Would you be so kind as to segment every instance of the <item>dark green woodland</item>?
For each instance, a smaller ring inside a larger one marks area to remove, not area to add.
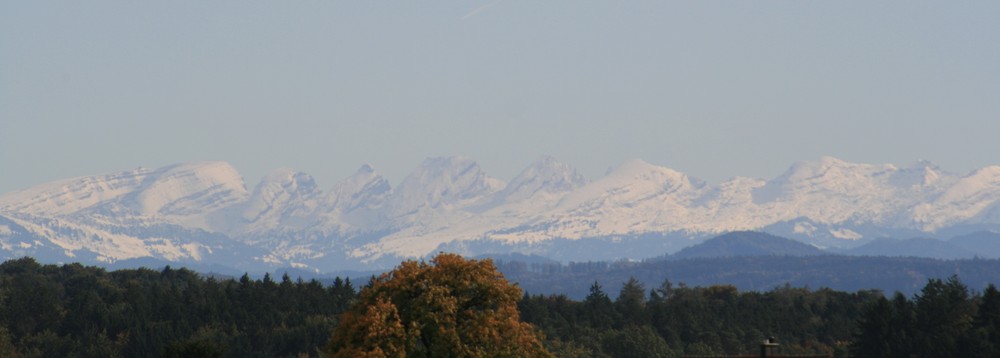
[[[327,341],[337,322],[337,316],[349,306],[357,293],[348,280],[336,280],[326,288],[317,281],[294,281],[286,276],[274,281],[269,275],[261,280],[204,278],[191,270],[167,268],[160,270],[139,269],[111,271],[78,265],[40,265],[30,258],[7,261],[0,266],[0,357],[16,356],[31,357],[295,357],[302,353],[314,355]]]
[[[992,284],[980,291],[970,289],[957,277],[928,279],[920,291],[909,296],[898,293],[886,296],[879,290],[843,291],[782,286],[764,291],[742,291],[731,285],[688,286],[666,280],[649,284],[633,279],[616,282],[591,282],[587,296],[577,301],[562,294],[533,295],[527,292],[518,303],[521,319],[543,332],[545,348],[559,357],[679,357],[687,355],[753,355],[762,339],[777,337],[780,354],[815,354],[838,357],[1000,357],[1000,294]],[[29,258],[0,263],[0,357],[287,357],[322,356],[341,315],[357,301],[357,290],[349,280],[335,279],[328,285],[286,277],[215,279],[182,268],[111,270],[77,265],[42,265]]]

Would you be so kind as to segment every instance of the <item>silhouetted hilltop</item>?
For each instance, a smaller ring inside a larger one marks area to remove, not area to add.
[[[761,232],[745,231],[740,231],[724,234],[699,244],[684,249],[669,257],[673,259],[748,256],[803,256],[822,255],[823,251],[815,247],[796,241]]]

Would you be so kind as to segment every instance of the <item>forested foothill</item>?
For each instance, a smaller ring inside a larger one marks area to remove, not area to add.
[[[358,344],[379,343],[383,333],[398,347],[418,347],[407,356],[433,356],[436,349],[452,349],[456,339],[466,343],[478,330],[493,335],[510,333],[509,328],[490,331],[499,322],[518,329],[540,332],[545,350],[558,357],[677,357],[697,355],[746,355],[756,353],[761,340],[774,336],[780,344],[778,354],[814,354],[837,357],[1000,357],[1000,294],[993,285],[971,290],[958,276],[927,279],[915,294],[885,294],[878,290],[843,291],[782,285],[765,290],[742,290],[732,285],[690,285],[670,280],[647,282],[632,276],[621,281],[591,281],[584,299],[573,299],[564,294],[518,294],[521,288],[489,282],[507,282],[482,260],[470,264],[452,255],[442,271],[434,271],[424,262],[406,262],[394,273],[373,278],[356,289],[350,280],[334,279],[330,285],[284,277],[222,279],[207,277],[183,268],[110,270],[78,265],[42,265],[27,257],[0,264],[0,357],[311,357],[350,352],[353,346],[375,357],[379,351]],[[456,334],[438,335],[427,323],[406,323],[408,317],[427,317],[423,322],[452,320],[441,312],[466,312],[491,326],[457,326]],[[499,340],[472,344],[503,347]],[[517,315],[533,329],[516,323]],[[390,323],[376,328],[365,322]],[[367,332],[360,335],[352,326]]]
[[[797,241],[761,232],[743,231],[727,233],[686,248],[675,253],[640,261],[623,260],[608,262],[572,262],[565,264],[542,257],[515,254],[493,255],[495,263],[508,279],[518,283],[524,290],[534,294],[564,294],[574,299],[584,299],[594,281],[611,284],[619,284],[633,277],[645,283],[658,283],[668,279],[674,282],[684,282],[692,286],[732,285],[742,291],[765,291],[788,284],[794,287],[830,288],[835,290],[851,292],[868,289],[878,289],[888,293],[899,291],[908,296],[918,293],[929,279],[944,279],[957,274],[971,289],[982,290],[990,283],[1000,282],[1000,258],[939,259],[924,257],[890,256],[857,256],[829,253]]]
[[[293,280],[287,276],[274,280],[269,275],[255,281],[245,275],[238,279],[215,279],[181,268],[107,270],[75,264],[42,266],[29,257],[5,262],[0,267],[0,357],[294,357],[304,353],[316,357],[336,325],[338,315],[347,309],[357,295],[351,281],[335,279],[333,285],[323,286],[317,281]]]
[[[860,290],[877,289],[890,294],[898,291],[908,296],[918,293],[929,279],[944,279],[957,274],[971,289],[982,290],[990,283],[1000,282],[1000,259],[976,259],[946,260],[912,257],[818,255],[814,256],[749,256],[672,259],[672,258],[637,261],[597,262],[572,262],[566,265],[555,262],[496,259],[496,265],[509,280],[517,283],[526,291],[533,294],[563,294],[578,300],[587,296],[590,286],[595,280],[604,284],[620,284],[632,277],[646,283],[659,283],[668,279],[674,282],[683,282],[691,286],[732,285],[742,291],[765,291],[789,284],[794,287],[829,288],[840,291],[854,292]]]
[[[780,343],[778,353],[786,355],[807,354],[836,357],[1000,357],[1000,296],[992,284],[981,293],[972,293],[956,276],[945,280],[931,278],[920,292],[909,298],[897,292],[890,301],[878,290],[863,290],[851,293],[826,289],[814,290],[785,286],[764,292],[750,291],[742,292],[729,285],[691,287],[666,281],[650,289],[636,279],[628,279],[613,300],[599,283],[593,283],[586,298],[575,302],[563,295],[526,295],[521,304],[522,317],[546,333],[548,347],[558,356],[651,357],[746,355],[756,352],[761,342],[768,337],[776,337]]]

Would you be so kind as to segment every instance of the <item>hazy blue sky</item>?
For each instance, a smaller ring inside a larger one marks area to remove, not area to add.
[[[312,174],[325,189],[369,162],[396,184],[426,157],[459,154],[476,159],[489,174],[507,181],[540,155],[553,155],[593,179],[629,158],[641,158],[715,183],[736,175],[771,178],[794,162],[829,155],[856,162],[907,164],[925,158],[958,173],[1000,162],[1000,1],[830,1],[488,1],[0,1],[0,194],[55,179],[198,160],[226,160],[238,168],[252,187],[267,171],[286,166]]]

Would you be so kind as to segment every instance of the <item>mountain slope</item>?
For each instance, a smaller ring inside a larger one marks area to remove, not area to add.
[[[977,257],[990,258],[1000,258],[1000,233],[981,231],[951,238],[948,242],[965,250],[974,253]]]
[[[727,233],[711,239],[699,244],[685,248],[670,257],[675,259],[748,256],[807,256],[823,254],[823,250],[792,240],[760,232],[743,231]]]
[[[899,240],[893,239],[882,238],[874,240],[867,244],[845,251],[846,254],[860,256],[882,256],[905,257],[926,257],[942,259],[952,259],[971,258],[975,256],[975,253],[948,242],[938,240],[929,238],[916,238]]]
[[[474,161],[460,156],[426,159],[395,188],[369,165],[324,192],[310,175],[285,168],[272,172],[249,191],[235,168],[224,162],[198,162],[69,179],[0,195],[0,248],[6,255],[22,252],[109,262],[147,257],[164,261],[203,262],[219,255],[216,250],[257,251],[239,261],[246,265],[275,265],[309,270],[366,269],[408,257],[420,257],[446,248],[472,255],[512,253],[529,254],[566,259],[638,259],[659,256],[727,231],[766,230],[818,247],[846,249],[861,246],[878,237],[946,237],[1000,229],[1000,166],[985,167],[963,176],[951,174],[926,161],[907,166],[858,164],[827,157],[814,161],[796,163],[778,177],[766,179],[736,177],[715,186],[669,168],[637,160],[626,161],[602,177],[589,181],[571,167],[546,156],[531,164],[508,183],[491,177]],[[879,242],[858,251],[885,254],[913,253],[912,249],[938,243],[915,242],[909,247]],[[805,253],[764,247],[744,247],[731,250],[730,255],[759,250],[779,255]],[[976,240],[955,240],[967,249],[988,247],[998,240],[988,237]],[[958,258],[966,254],[947,247]]]

